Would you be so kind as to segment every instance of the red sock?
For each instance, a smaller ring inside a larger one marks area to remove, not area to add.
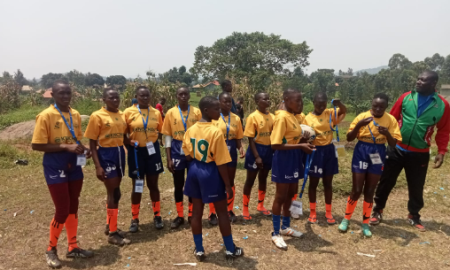
[[[348,220],[350,220],[356,206],[357,205],[357,201],[351,199],[351,198],[349,195],[346,207],[345,217],[344,218]]]
[[[108,212],[107,215],[106,224],[109,224]],[[108,211],[108,204],[106,204],[106,208]]]
[[[228,199],[228,211],[233,211],[234,204],[235,192],[235,186],[232,187],[233,193],[233,195],[231,199]]]
[[[140,204],[132,204],[132,217],[133,219],[137,219],[139,218]]]
[[[77,214],[69,214],[69,216],[67,217],[65,225],[66,229],[67,236],[68,242],[68,248],[69,252],[73,250],[74,248],[78,248],[77,241],[78,218]]]
[[[264,209],[264,204],[265,196],[266,192],[261,190],[258,190],[258,204],[257,209]]]
[[[189,203],[188,209],[189,209],[188,213],[188,217],[192,217],[192,214],[193,204],[194,203],[190,202]]]
[[[245,195],[244,193],[243,198],[243,216],[249,216],[249,211],[248,206],[249,208],[249,203],[250,195]]]
[[[212,214],[216,214],[215,208],[213,203],[209,203],[210,216]]]
[[[50,225],[50,236],[49,245],[47,249],[47,251],[49,251],[54,247],[56,247],[60,234],[64,226],[64,223],[59,223],[53,218]]]
[[[332,210],[332,204],[326,204],[326,215],[324,215],[328,218],[332,218],[332,212],[331,214]]]
[[[179,202],[176,203],[177,214],[178,212],[178,217],[184,218],[182,217],[184,217],[184,212],[183,201]]]
[[[315,202],[313,203],[310,202],[310,216],[314,216],[318,215],[316,213],[316,204]]]
[[[292,199],[292,201],[295,201],[297,198],[298,194],[297,193],[295,194],[294,195]]]
[[[117,230],[117,225],[118,213],[118,209],[108,209],[107,212],[108,221],[109,227],[109,231],[112,232],[116,232]]]
[[[155,216],[161,216],[160,211],[160,201],[155,201],[157,202],[152,202],[153,209],[154,215]]]
[[[365,201],[363,203],[363,224],[368,224],[369,222],[372,209],[373,203],[369,203]]]

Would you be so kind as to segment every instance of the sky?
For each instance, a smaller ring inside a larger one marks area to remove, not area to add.
[[[45,0],[0,0],[0,72],[21,69],[26,78],[39,78],[48,72],[63,73],[75,69],[82,72],[94,72],[106,77],[110,75],[123,75],[127,77],[145,76],[146,70],[162,73],[173,67],[184,65],[189,69],[193,64],[195,50],[199,45],[210,46],[218,39],[227,37],[234,32],[260,32],[276,34],[295,43],[305,42],[313,49],[306,72],[310,73],[320,68],[345,69],[351,67],[354,71],[386,65],[393,54],[401,53],[414,62],[437,53],[445,56],[450,54],[450,0],[380,0],[376,1],[354,0],[327,1],[247,0],[188,0],[159,1],[147,0],[87,0],[67,1]]]

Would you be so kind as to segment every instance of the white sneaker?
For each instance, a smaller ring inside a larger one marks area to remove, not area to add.
[[[283,235],[288,236],[297,237],[297,238],[302,236],[304,234],[299,231],[297,231],[291,228],[288,228],[280,230],[280,234]]]
[[[299,215],[295,213],[291,212],[291,217],[294,219],[300,219],[300,215]]]
[[[272,241],[276,246],[276,247],[280,249],[287,250],[287,246],[285,242],[284,241],[283,237],[280,235],[272,235]]]

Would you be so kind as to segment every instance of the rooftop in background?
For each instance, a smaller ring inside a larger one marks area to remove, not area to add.
[[[27,85],[23,85],[21,91],[24,92],[28,92],[33,91],[33,88],[31,86]]]

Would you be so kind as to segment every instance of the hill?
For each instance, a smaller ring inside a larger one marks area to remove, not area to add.
[[[366,72],[373,75],[374,74],[376,74],[383,69],[387,69],[389,67],[387,66],[380,66],[380,67],[364,69],[356,71],[356,72],[353,73],[356,74],[360,72]]]

